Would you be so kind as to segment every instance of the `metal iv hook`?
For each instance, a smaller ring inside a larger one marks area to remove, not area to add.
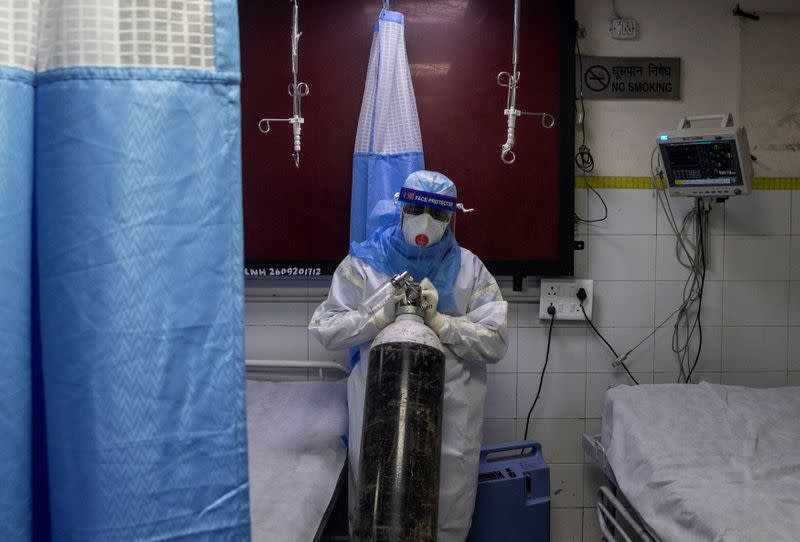
[[[511,164],[517,159],[512,149],[515,143],[515,136],[516,118],[522,115],[535,116],[541,116],[541,126],[547,129],[552,128],[556,122],[554,116],[548,113],[538,112],[525,112],[516,108],[516,93],[521,74],[518,69],[519,38],[520,20],[520,0],[515,0],[514,5],[513,45],[512,54],[512,72],[503,71],[498,74],[496,80],[499,85],[508,88],[506,108],[502,112],[507,118],[507,139],[501,148],[501,160],[506,164]]]
[[[555,120],[554,116],[548,113],[540,112],[526,112],[522,111],[520,115],[535,116],[541,116],[541,126],[547,129],[554,127]]]
[[[281,118],[265,118],[260,120],[258,124],[259,130],[263,133],[268,133],[271,129],[270,122],[287,122],[292,125],[293,139],[293,156],[295,167],[299,168],[301,145],[301,126],[304,122],[301,111],[301,99],[310,94],[310,87],[304,82],[298,82],[299,60],[299,39],[302,34],[299,30],[298,4],[296,0],[290,0],[292,7],[291,54],[292,81],[288,86],[288,91],[293,103],[293,116],[287,119]]]

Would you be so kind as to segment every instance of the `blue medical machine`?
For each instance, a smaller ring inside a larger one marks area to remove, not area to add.
[[[479,481],[474,512],[468,542],[549,542],[550,493],[549,468],[543,458],[541,445],[535,441],[528,440],[485,446],[480,453]]]

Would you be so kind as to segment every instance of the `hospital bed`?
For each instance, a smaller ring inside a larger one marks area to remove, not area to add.
[[[702,383],[697,385],[670,384],[615,387],[606,393],[601,436],[583,435],[583,447],[607,476],[608,484],[600,487],[596,507],[599,526],[607,541],[681,542],[710,541],[800,541],[800,387],[758,389]]]
[[[346,447],[342,437],[347,430],[346,370],[342,365],[331,361],[301,361],[251,360],[247,359],[247,409],[251,528],[253,542],[297,542],[346,540],[346,508],[343,504],[346,494]]]

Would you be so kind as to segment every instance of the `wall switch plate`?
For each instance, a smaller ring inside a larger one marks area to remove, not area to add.
[[[611,31],[612,38],[622,40],[632,40],[637,38],[637,22],[633,19],[614,19],[611,24],[610,32]]]
[[[580,307],[580,302],[576,294],[581,287],[586,291],[587,297],[582,304],[587,315],[591,320],[593,303],[593,281],[586,279],[542,279],[540,285],[540,301],[539,318],[547,321],[551,318],[546,309],[551,305],[556,308],[555,320],[584,320]]]

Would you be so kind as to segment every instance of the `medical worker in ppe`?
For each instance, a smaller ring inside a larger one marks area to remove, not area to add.
[[[468,532],[476,494],[487,373],[486,364],[497,362],[506,354],[507,305],[495,280],[476,255],[457,245],[451,225],[456,205],[456,186],[443,174],[424,170],[412,173],[406,180],[399,196],[398,209],[387,214],[385,224],[363,242],[352,244],[348,255],[335,270],[328,298],[316,310],[309,325],[310,332],[328,349],[334,350],[360,346],[360,361],[352,369],[348,383],[350,480],[353,487],[358,470],[368,354],[372,341],[383,328],[393,321],[399,298],[394,298],[372,317],[358,310],[360,304],[394,275],[406,271],[421,285],[423,297],[430,307],[425,313],[425,323],[437,333],[445,348],[446,358],[438,522],[438,541],[464,542]]]

